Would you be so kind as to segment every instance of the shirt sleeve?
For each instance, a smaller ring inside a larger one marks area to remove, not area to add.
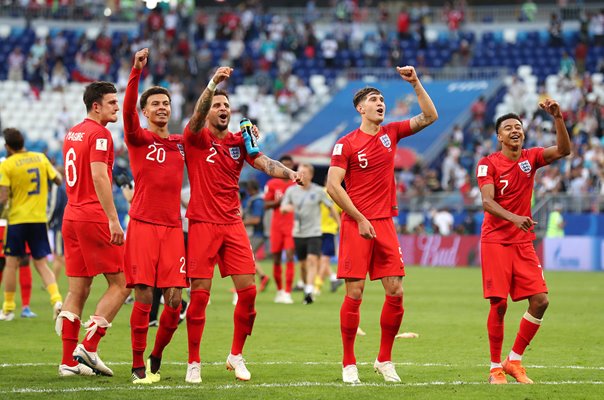
[[[102,162],[109,165],[110,154],[113,149],[110,147],[113,145],[110,132],[107,129],[103,128],[97,130],[91,134],[89,141],[90,162]]]
[[[402,121],[389,123],[385,127],[386,129],[395,133],[396,140],[397,142],[404,138],[412,135],[413,133],[410,126],[410,119]]]
[[[43,162],[46,168],[47,174],[49,180],[54,180],[58,173],[56,170],[45,155],[41,155],[43,156]]]
[[[349,150],[349,145],[347,141],[340,139],[334,146],[332,153],[331,161],[330,165],[342,168],[347,170],[348,166],[350,149]]]
[[[125,93],[123,109],[124,131],[124,135],[126,143],[134,144],[141,140],[144,136],[144,130],[141,128],[138,114],[136,106],[138,95],[138,88],[141,71],[140,69],[132,68]]]
[[[0,166],[0,186],[6,186],[10,187],[10,183],[11,185],[10,179],[8,175],[8,167],[6,162],[3,162]]]
[[[480,188],[486,184],[494,184],[495,169],[492,163],[484,156],[479,162],[477,166],[476,173],[478,184]]]

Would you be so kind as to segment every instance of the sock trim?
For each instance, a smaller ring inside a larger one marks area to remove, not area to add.
[[[543,319],[539,319],[534,317],[527,311],[523,316],[523,318],[532,323],[537,325],[541,325]]]

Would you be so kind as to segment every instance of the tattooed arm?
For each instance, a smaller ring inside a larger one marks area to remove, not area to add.
[[[198,133],[205,125],[206,119],[211,106],[214,93],[217,85],[229,78],[233,70],[231,67],[219,67],[208,85],[201,94],[197,102],[192,116],[189,122],[189,128],[192,133]]]
[[[421,113],[413,117],[410,122],[411,132],[416,133],[428,126],[438,119],[438,114],[434,104],[419,80],[414,67],[408,66],[403,67],[397,67],[397,71],[405,81],[409,82],[415,90],[421,111]]]
[[[268,175],[277,178],[290,179],[298,184],[302,184],[302,174],[294,171],[284,166],[281,162],[274,160],[270,158],[265,155],[261,155],[254,160],[254,168],[255,168],[264,172]]]

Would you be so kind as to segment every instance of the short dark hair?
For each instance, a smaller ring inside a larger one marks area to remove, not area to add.
[[[369,94],[373,93],[382,94],[377,88],[371,87],[366,87],[361,89],[356,92],[353,98],[353,104],[355,108],[356,108],[358,104],[366,98]]]
[[[290,155],[286,154],[280,157],[278,161],[281,162],[285,161],[289,161],[293,163],[293,159]]]
[[[513,113],[508,113],[501,116],[496,120],[495,127],[496,133],[498,133],[499,128],[503,121],[507,120],[508,119],[515,119],[519,121],[522,125],[522,121],[521,119],[517,114]]]
[[[13,150],[18,151],[24,148],[24,138],[22,134],[18,129],[14,128],[7,128],[3,130],[3,135],[5,140],[5,144]]]
[[[97,81],[91,83],[86,87],[84,92],[83,99],[87,112],[89,112],[92,110],[92,106],[95,102],[99,103],[102,102],[104,95],[112,93],[117,93],[117,90],[114,84],[104,81]]]
[[[259,190],[259,185],[258,181],[254,179],[250,179],[247,183],[246,185],[248,190],[260,191]]]
[[[220,89],[216,89],[214,93],[214,96],[218,96],[219,95],[224,96],[228,99],[230,100],[228,94],[225,90]]]
[[[145,108],[146,105],[149,97],[156,94],[163,94],[167,96],[170,102],[171,102],[171,97],[168,90],[166,88],[158,86],[153,86],[144,91],[140,98],[139,104],[141,109]]]

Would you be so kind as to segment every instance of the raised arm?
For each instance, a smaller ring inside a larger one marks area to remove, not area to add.
[[[264,172],[268,175],[273,177],[290,179],[300,185],[302,184],[302,174],[294,171],[286,167],[280,162],[272,159],[263,154],[254,159],[253,167]]]
[[[422,85],[413,66],[406,66],[404,67],[397,67],[397,71],[403,79],[411,84],[415,91],[421,111],[421,113],[411,118],[410,124],[411,132],[416,133],[428,126],[438,119],[438,114],[435,105]]]
[[[135,53],[133,67],[130,73],[127,87],[125,93],[123,109],[124,131],[125,138],[127,141],[133,139],[136,134],[141,127],[136,106],[138,95],[139,82],[143,68],[147,64],[149,52],[148,48],[144,48]]]
[[[547,99],[543,102],[539,103],[539,107],[543,109],[553,117],[556,130],[556,145],[546,148],[543,153],[544,161],[549,164],[559,159],[569,155],[571,151],[571,144],[568,132],[558,103],[552,99]]]
[[[229,78],[233,70],[231,67],[219,67],[205,89],[204,89],[197,102],[192,116],[189,122],[189,129],[194,134],[198,133],[205,125],[206,119],[211,106],[214,93],[218,84]]]
[[[109,227],[111,236],[110,240],[112,244],[121,245],[124,243],[124,233],[121,227],[115,205],[114,206],[111,184],[107,171],[107,164],[100,162],[91,162],[91,173],[96,194],[103,209],[109,220]]]
[[[328,169],[327,185],[326,183],[327,192],[335,203],[347,214],[357,222],[359,229],[359,234],[366,239],[372,239],[376,237],[375,230],[369,221],[355,206],[347,193],[342,186],[342,182],[345,176],[346,170],[340,167],[332,166]]]
[[[518,228],[527,233],[537,222],[532,220],[532,218],[528,216],[520,216],[505,209],[494,199],[495,189],[493,183],[487,183],[480,188],[482,197],[482,202],[484,211],[489,213],[494,216],[511,222]]]

